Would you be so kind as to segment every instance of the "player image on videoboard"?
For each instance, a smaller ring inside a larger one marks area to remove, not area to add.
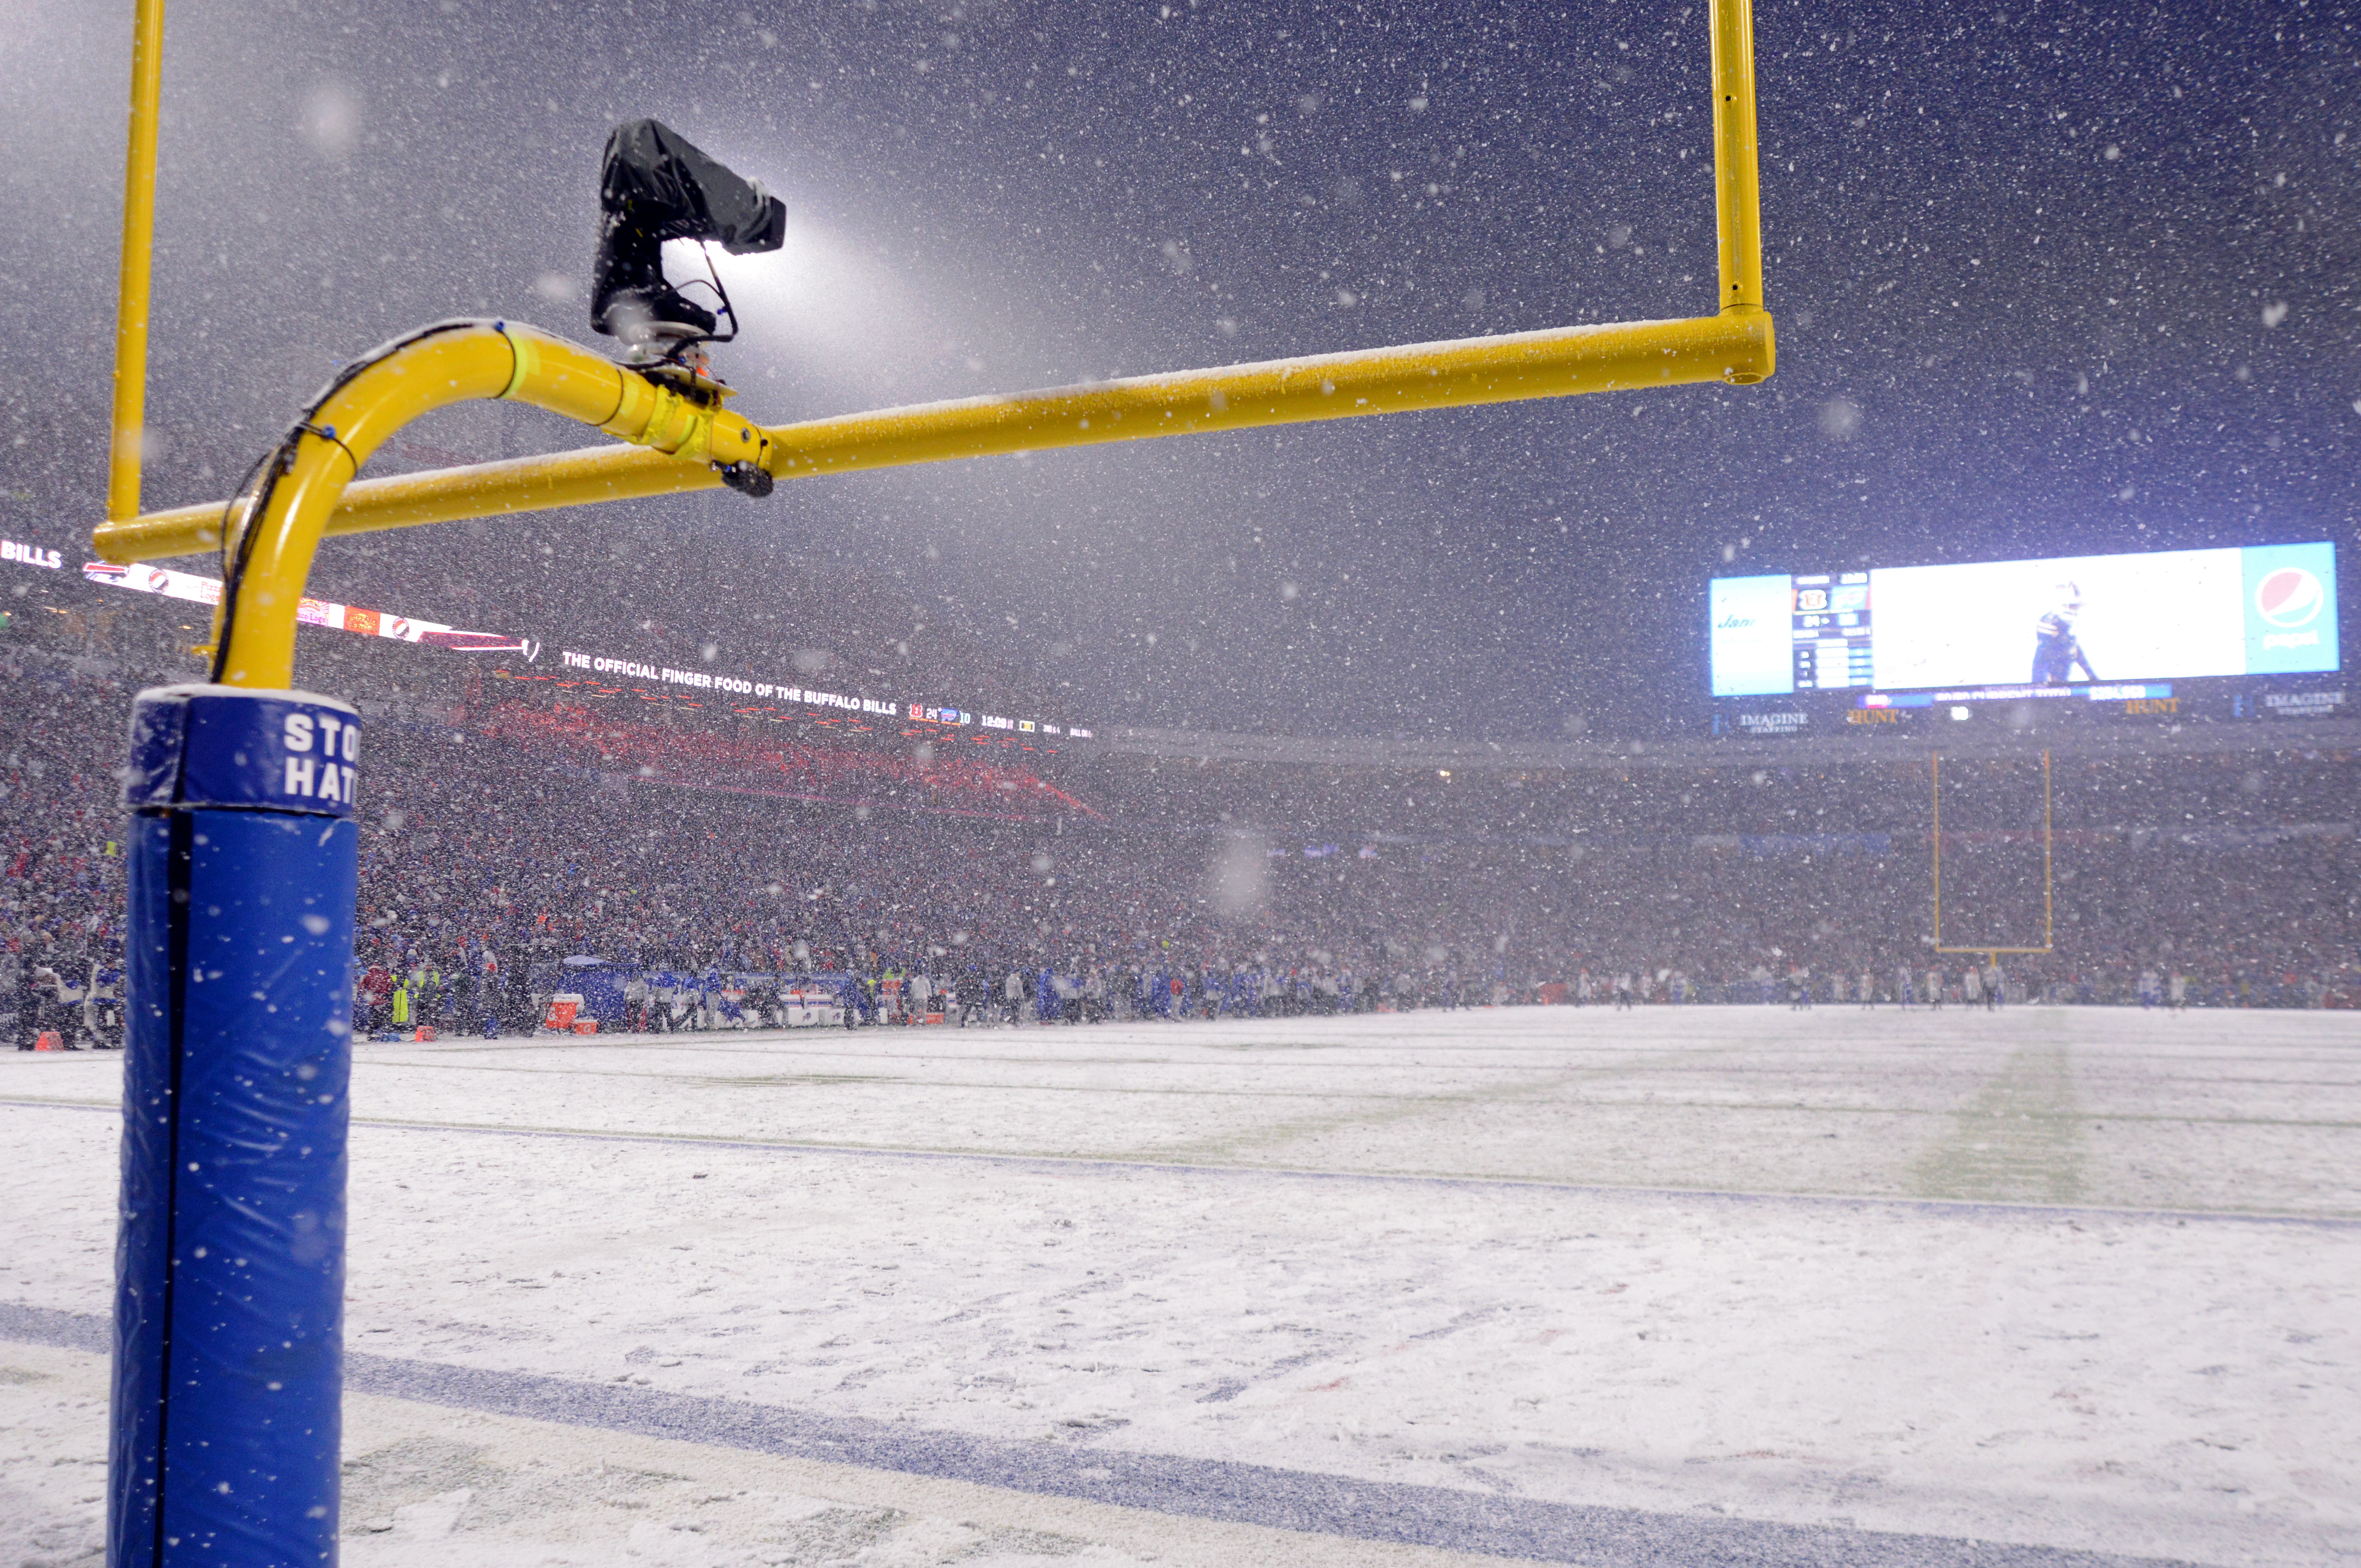
[[[2035,624],[2035,647],[2030,679],[2037,686],[2071,684],[2077,667],[2085,680],[2096,682],[2102,678],[2082,650],[2077,632],[2082,610],[2081,587],[2070,580],[2057,585],[2052,606],[2038,617]]]
[[[1952,686],[2046,685],[2235,674],[2246,666],[2239,551],[2225,549],[2098,557],[1962,564],[1872,571],[1872,598],[1878,609],[1874,657],[1877,685],[1889,690]]]

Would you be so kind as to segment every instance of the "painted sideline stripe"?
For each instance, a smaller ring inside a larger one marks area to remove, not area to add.
[[[692,1134],[628,1133],[572,1127],[520,1126],[354,1116],[355,1128],[714,1148],[875,1159],[978,1163],[1013,1167],[1038,1173],[1081,1170],[1285,1179],[1339,1183],[1422,1186],[1478,1190],[1521,1190],[1587,1196],[1699,1201],[1724,1203],[1906,1210],[1958,1217],[1993,1216],[2039,1219],[2085,1217],[2361,1229],[2361,1215],[2314,1215],[2266,1211],[2151,1209],[1834,1193],[1763,1191],[1553,1182],[1536,1179],[1409,1172],[1331,1171],[1282,1166],[1230,1165],[1032,1153],[1021,1154],[752,1139]],[[0,1107],[119,1112],[118,1103],[0,1095]]]
[[[991,1437],[620,1385],[348,1353],[345,1386],[356,1392],[482,1412],[950,1480],[1176,1516],[1595,1568],[1665,1568],[1675,1563],[1768,1568],[2151,1568],[2167,1561],[2014,1543],[1564,1504],[1449,1488],[1377,1482],[1250,1464]],[[112,1334],[107,1318],[19,1304],[0,1304],[0,1338],[106,1354]]]

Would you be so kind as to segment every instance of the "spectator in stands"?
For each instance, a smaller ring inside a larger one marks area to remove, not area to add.
[[[1012,1023],[1030,998],[1049,1016],[1282,1016],[1533,995],[1574,973],[1576,1000],[1603,1000],[1598,975],[1646,973],[1649,998],[1768,1001],[1774,972],[1856,974],[1914,952],[1926,902],[1922,784],[1864,768],[1814,776],[1814,811],[1872,829],[1831,849],[1829,834],[1787,840],[1760,770],[1693,770],[1659,791],[1623,780],[1577,855],[1545,843],[1371,848],[1363,859],[1274,863],[1266,901],[1246,915],[1215,918],[1202,903],[1203,844],[1102,821],[1043,780],[972,762],[921,770],[901,752],[797,745],[569,708],[494,701],[466,720],[376,718],[363,792],[359,972],[406,979],[410,1022],[532,1029],[539,1021],[529,977],[576,953],[683,973],[839,972],[862,998],[846,1021],[875,1016],[873,979],[924,969],[937,948],[958,950]],[[2136,1003],[2143,970],[2167,966],[2181,977],[2184,1005],[2332,1006],[2354,1000],[2361,912],[2334,891],[2361,882],[2351,758],[2085,759],[2082,794],[2062,783],[2055,948],[1974,993],[2093,1004]],[[31,656],[0,650],[7,693],[0,718],[0,917],[16,968],[0,970],[0,1003],[13,996],[20,1045],[47,1025],[82,1044],[84,1010],[102,1019],[123,923],[122,832],[112,782],[131,684]],[[957,805],[975,816],[856,814],[727,791],[748,786],[808,795]],[[1033,868],[1048,831],[1005,804],[1012,794],[1053,808],[1083,829],[1057,839],[1055,885]],[[645,1010],[653,1025],[701,1023],[703,982]],[[1806,854],[1842,859],[1841,876],[1794,875]],[[2121,824],[2127,798],[2172,831]],[[667,781],[615,786],[643,763]],[[449,767],[454,735],[465,732],[468,768]],[[1623,1007],[1642,999],[1629,979],[1612,992]],[[44,961],[58,983],[33,987]]]

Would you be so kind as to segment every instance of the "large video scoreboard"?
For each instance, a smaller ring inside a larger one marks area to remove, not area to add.
[[[2217,689],[2257,695],[2276,678],[2333,675],[2341,670],[2334,546],[2314,543],[1719,578],[1708,584],[1710,685],[1715,698],[1814,698],[1871,716],[1994,701],[2170,704],[2176,709],[2189,682],[2245,684]],[[2313,696],[2310,707],[2334,706],[2342,697]]]

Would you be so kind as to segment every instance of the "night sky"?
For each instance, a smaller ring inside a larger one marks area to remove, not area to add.
[[[2334,538],[2352,604],[2361,497],[2361,6],[1999,3],[1981,6],[1764,5],[1757,13],[1767,288],[1781,335],[1779,375],[1758,389],[1681,389],[1121,446],[785,485],[765,503],[724,493],[327,546],[318,582],[408,613],[536,635],[556,600],[613,624],[616,652],[645,646],[644,619],[766,665],[848,605],[907,607],[1012,685],[1084,722],[1306,733],[1397,732],[1529,739],[1696,728],[1703,707],[1703,581],[1712,574]],[[787,199],[788,248],[728,268],[748,330],[716,363],[765,421],[1201,365],[1711,308],[1715,258],[1703,5],[1132,5],[179,3],[167,35],[148,503],[216,500],[340,361],[407,327],[454,313],[500,313],[582,338],[598,147],[613,120],[653,114]],[[129,5],[18,0],[0,15],[0,277],[9,293],[0,532],[82,557],[102,504]],[[485,407],[434,416],[387,469],[591,444],[547,414]]]

